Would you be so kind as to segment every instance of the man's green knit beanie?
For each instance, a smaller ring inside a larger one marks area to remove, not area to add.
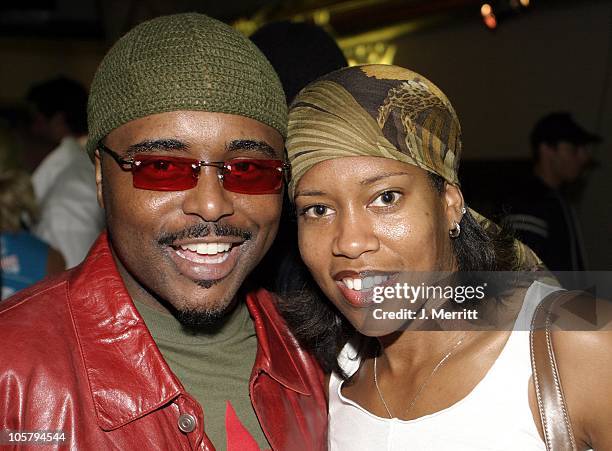
[[[285,138],[287,122],[286,99],[280,82],[270,63],[250,40],[226,24],[201,14],[190,13],[159,17],[138,25],[119,40],[106,55],[98,68],[91,85],[88,106],[88,119],[89,135],[86,150],[92,158],[98,142],[114,129],[132,120],[158,113],[182,110],[192,110],[227,113],[248,117],[273,127]]]

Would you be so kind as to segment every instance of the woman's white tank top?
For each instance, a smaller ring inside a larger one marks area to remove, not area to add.
[[[545,450],[545,445],[538,433],[528,401],[529,380],[532,374],[530,358],[529,335],[529,326],[537,305],[545,296],[559,288],[535,281],[526,292],[525,299],[512,332],[500,354],[485,376],[467,396],[446,409],[409,421],[377,417],[353,401],[346,398],[341,394],[342,380],[335,374],[331,375],[329,387],[329,449],[333,451],[432,450],[472,451],[479,450],[498,450],[517,451]],[[353,345],[349,343],[344,348],[339,357],[340,366],[350,375],[357,371],[360,363]]]

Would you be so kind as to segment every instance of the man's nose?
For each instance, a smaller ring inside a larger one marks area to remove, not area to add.
[[[190,215],[196,215],[208,222],[214,222],[226,216],[232,215],[234,211],[233,201],[231,193],[224,189],[219,175],[220,173],[218,168],[213,166],[203,166],[200,170],[197,185],[186,192],[183,202],[183,213]]]

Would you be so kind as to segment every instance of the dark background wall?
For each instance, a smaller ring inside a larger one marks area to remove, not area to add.
[[[578,204],[590,266],[594,269],[612,269],[612,74],[610,66],[612,58],[612,2],[592,2],[582,1],[534,11],[503,23],[493,32],[487,31],[479,20],[459,23],[405,36],[396,40],[398,48],[394,63],[412,69],[427,76],[448,95],[462,121],[466,167],[472,173],[484,172],[482,190],[490,189],[487,179],[512,189],[512,184],[519,183],[510,169],[521,165],[504,164],[504,161],[529,158],[528,134],[535,121],[550,110],[570,110],[578,122],[586,128],[603,136],[605,141],[594,150],[600,165],[590,176]],[[470,165],[470,160],[502,160],[490,165]],[[470,191],[478,195],[478,184],[470,179]]]

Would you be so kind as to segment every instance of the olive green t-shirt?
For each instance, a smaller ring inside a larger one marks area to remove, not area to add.
[[[206,434],[218,450],[226,450],[226,435],[225,422],[227,401],[231,403],[240,421],[263,450],[270,448],[253,409],[249,395],[249,380],[255,360],[257,348],[257,340],[252,320],[244,302],[240,302],[224,321],[221,327],[214,330],[186,328],[173,316],[138,302],[134,302],[137,308],[168,365],[184,386],[188,393],[200,403],[204,412],[204,426]]]

